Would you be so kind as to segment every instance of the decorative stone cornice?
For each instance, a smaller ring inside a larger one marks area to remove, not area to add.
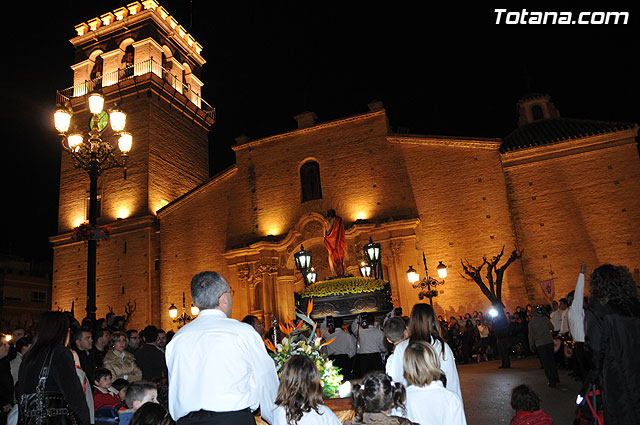
[[[166,32],[186,51],[190,53],[194,60],[201,66],[206,62],[201,55],[203,47],[178,23],[176,19],[154,0],[143,0],[130,3],[126,7],[122,7],[74,26],[78,36],[70,40],[75,46],[84,42],[113,32],[149,18],[165,28]]]
[[[501,139],[493,138],[482,138],[460,137],[436,136],[429,136],[413,135],[407,136],[391,135],[386,138],[391,143],[396,144],[413,145],[426,146],[445,147],[466,148],[492,150],[498,150],[501,144]]]

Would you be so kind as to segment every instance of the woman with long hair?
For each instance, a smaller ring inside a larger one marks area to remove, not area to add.
[[[125,333],[121,331],[116,331],[110,335],[110,349],[106,354],[103,363],[105,368],[111,371],[113,380],[121,378],[125,379],[129,382],[134,382],[142,379],[142,373],[135,360],[134,356],[126,350],[128,339]]]
[[[450,347],[442,338],[439,323],[436,317],[433,307],[428,304],[422,303],[414,304],[411,314],[409,324],[409,330],[410,338],[396,345],[393,357],[387,362],[386,369],[387,374],[396,382],[402,382],[406,386],[407,382],[404,376],[403,359],[405,350],[411,342],[418,341],[424,341],[432,345],[438,354],[440,364],[445,376],[443,380],[447,388],[462,397],[459,379],[454,355]]]
[[[443,382],[444,373],[440,368],[439,356],[434,347],[425,341],[418,340],[410,343],[405,351],[403,360],[404,376],[409,385],[406,390],[407,394],[407,417],[411,420],[421,424],[440,425],[467,425],[461,397],[456,393],[445,388]]]
[[[90,417],[84,391],[76,374],[74,359],[71,351],[67,346],[69,339],[69,321],[67,316],[62,312],[47,311],[40,314],[34,340],[31,347],[26,353],[20,366],[17,393],[18,401],[22,395],[35,393],[41,371],[45,362],[50,363],[50,367],[44,391],[61,394],[68,405],[72,415],[76,417],[80,424],[90,425]],[[21,410],[19,423],[24,423]]]
[[[280,383],[275,403],[278,407],[274,411],[274,425],[341,425],[340,421],[332,411],[323,404],[321,380],[318,370],[314,362],[308,355],[296,355],[289,358],[283,366]]]
[[[400,383],[394,383],[389,376],[382,372],[371,372],[363,379],[361,384],[356,384],[352,389],[351,395],[352,407],[355,413],[354,420],[349,424],[354,425],[374,424],[377,425],[416,425],[406,418],[392,415],[391,411],[405,412],[405,403],[406,394],[404,386]]]
[[[640,363],[637,358],[640,351],[640,299],[637,286],[627,267],[604,264],[594,270],[590,277],[590,303],[585,310],[585,343],[592,353],[592,368],[588,379],[599,383],[601,388],[604,408],[604,421],[607,425],[640,424]]]

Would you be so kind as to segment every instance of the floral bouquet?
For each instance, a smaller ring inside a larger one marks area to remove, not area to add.
[[[304,354],[310,357],[315,362],[320,374],[324,398],[335,398],[338,388],[342,383],[343,376],[340,373],[340,369],[333,364],[319,349],[323,346],[332,343],[333,339],[322,344],[322,338],[316,324],[309,316],[314,304],[309,302],[306,315],[296,311],[296,316],[300,319],[296,325],[291,321],[284,325],[280,323],[280,329],[285,336],[280,343],[275,346],[272,341],[266,340],[267,348],[272,351],[271,357],[273,358],[279,378],[285,362],[291,356]],[[308,337],[304,336],[306,332],[310,333]]]
[[[83,223],[74,229],[71,237],[72,241],[83,241],[95,240],[97,241],[106,240],[110,237],[111,229],[107,226],[102,227],[98,226],[93,226],[87,223]]]
[[[331,296],[362,293],[379,291],[384,289],[388,282],[383,280],[364,277],[346,277],[342,278],[337,278],[330,280],[320,281],[297,293],[300,298],[305,298]]]
[[[431,290],[424,290],[419,292],[418,296],[420,300],[426,298],[430,299],[435,297],[438,295],[438,291],[433,289]]]

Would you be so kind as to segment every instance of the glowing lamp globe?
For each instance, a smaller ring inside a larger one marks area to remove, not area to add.
[[[66,133],[69,129],[70,125],[71,115],[67,110],[63,109],[58,109],[54,114],[54,123],[56,130],[60,133]]]
[[[436,268],[437,270],[438,276],[442,279],[446,278],[447,276],[447,267],[440,261]]]
[[[407,277],[410,283],[412,284],[418,281],[419,281],[419,275],[417,271],[411,266],[410,266],[406,273],[407,273]]]
[[[115,132],[120,132],[124,130],[126,123],[126,114],[118,108],[116,108],[110,112],[109,116],[112,129]]]
[[[88,99],[89,107],[90,110],[92,114],[96,115],[101,113],[103,109],[104,105],[104,97],[99,93],[95,92],[91,94],[90,94]]]
[[[132,136],[131,134],[126,132],[122,132],[119,139],[118,146],[120,150],[123,154],[127,154],[131,149],[132,145]]]
[[[83,136],[79,133],[75,133],[68,136],[67,141],[68,145],[70,149],[75,150],[76,148],[77,147],[83,143]]]
[[[172,318],[176,318],[178,314],[178,310],[176,306],[174,304],[170,304],[172,305],[169,308],[169,316]]]
[[[198,315],[200,310],[199,309],[198,307],[192,304],[190,310],[191,308],[191,313],[193,316],[197,316]]]

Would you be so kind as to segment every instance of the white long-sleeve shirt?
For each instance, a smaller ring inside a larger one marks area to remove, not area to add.
[[[453,353],[448,344],[445,342],[444,356],[443,356],[441,343],[437,340],[432,340],[431,344],[437,353],[440,361],[440,368],[445,373],[447,384],[445,388],[459,395],[462,400],[462,396],[458,374]],[[403,361],[404,357],[404,353],[409,344],[409,340],[405,340],[396,345],[392,356],[388,358],[386,366],[386,373],[396,382],[401,382],[407,388],[408,384],[404,376]]]
[[[273,361],[264,348],[264,344],[257,332],[249,325],[227,317],[220,309],[209,309],[201,311],[195,320],[181,328],[166,347],[166,359],[169,376],[169,410],[172,418],[176,421],[191,412],[202,410],[221,412],[236,411],[248,408],[255,409],[260,405],[262,418],[273,424],[273,414],[279,382]]]
[[[568,309],[567,318],[569,329],[573,338],[574,342],[585,342],[584,317],[584,282],[585,278],[583,273],[580,273],[576,285],[572,304]]]
[[[422,424],[466,425],[466,419],[461,397],[456,393],[445,388],[441,381],[433,381],[432,383],[423,387],[409,386],[406,391],[407,393],[406,404],[407,412],[406,416],[410,421]]]
[[[552,311],[550,315],[550,319],[554,327],[554,331],[558,332],[561,330],[563,314],[563,310],[560,310],[559,308],[554,311]]]

